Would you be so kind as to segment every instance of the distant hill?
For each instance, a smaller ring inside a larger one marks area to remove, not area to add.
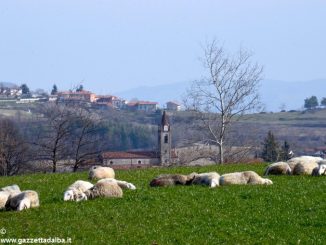
[[[0,81],[0,86],[12,88],[18,86],[16,84],[9,82]]]
[[[304,99],[313,95],[317,96],[319,100],[323,97],[326,97],[326,79],[322,80],[302,81],[288,81],[266,80],[262,81],[260,91],[262,102],[264,103],[266,111],[280,111],[281,104],[284,104],[286,110],[296,110],[302,108],[304,103]],[[147,100],[159,102],[160,106],[164,106],[167,101],[174,100],[182,102],[182,98],[186,90],[190,86],[191,82],[181,82],[155,86],[144,86],[114,93],[117,95],[128,100],[136,98],[140,100]]]

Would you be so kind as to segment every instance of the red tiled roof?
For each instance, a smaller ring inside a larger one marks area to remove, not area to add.
[[[144,152],[146,151],[140,152],[136,152],[129,151],[125,152],[106,152],[102,154],[103,158],[112,159],[125,159],[144,158],[158,158],[159,156],[160,155],[156,152],[152,151]]]
[[[169,101],[166,103],[170,103],[178,106],[181,106],[180,103],[173,101]]]
[[[106,159],[140,159],[138,158],[144,159],[155,158],[159,158],[159,152],[153,151],[128,151],[124,152],[106,152],[102,154],[102,157]],[[173,158],[177,158],[177,155],[175,151],[173,150],[171,150],[171,157]]]
[[[112,95],[98,95],[95,97],[100,98],[107,98],[109,99],[114,98],[118,98],[116,96]]]
[[[137,101],[135,102],[130,102],[126,104],[129,106],[144,105],[156,105],[159,103],[157,102],[143,101]]]

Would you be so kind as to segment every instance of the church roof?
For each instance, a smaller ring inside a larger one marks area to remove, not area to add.
[[[101,156],[105,159],[143,159],[160,158],[159,152],[153,151],[131,151],[121,152],[118,151],[114,152],[104,152]],[[175,151],[173,150],[171,150],[171,158],[176,158],[178,157]]]
[[[112,159],[132,159],[139,158],[144,159],[155,158],[159,158],[159,156],[158,152],[152,151],[141,151],[143,152],[137,151],[128,151],[124,152],[106,152],[102,154],[103,158]]]

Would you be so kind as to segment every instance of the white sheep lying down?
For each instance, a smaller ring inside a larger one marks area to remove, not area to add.
[[[114,183],[115,183],[121,187],[123,189],[128,189],[135,190],[136,188],[137,187],[133,184],[125,181],[113,179],[114,178],[105,178],[100,180],[96,183],[105,182],[103,181],[108,181]]]
[[[295,175],[302,174],[311,174],[314,167],[315,168],[317,166],[318,162],[322,161],[323,159],[319,157],[305,156],[299,156],[301,157],[296,157],[289,160],[287,162],[291,169],[293,174]],[[296,171],[295,169],[298,164],[300,164],[300,168],[299,166],[297,169]],[[306,168],[305,170],[305,166],[307,166]],[[313,168],[311,167],[314,166]]]
[[[21,193],[10,198],[8,200],[6,204],[6,209],[9,210],[15,210],[20,211],[26,209],[32,208],[39,207],[39,200],[38,193],[34,191],[30,190],[28,190],[21,192]]]
[[[0,189],[0,210],[5,208],[5,206],[8,200],[9,199],[14,196],[19,194],[21,191],[18,185],[10,185],[12,186],[7,186]]]
[[[283,175],[288,174],[286,175],[291,175],[292,171],[288,163],[286,162],[275,162],[277,163],[273,163],[269,165],[268,165],[265,171],[264,175]]]
[[[220,176],[217,172],[210,172],[206,173],[199,173],[201,174],[194,173],[195,176],[191,183],[192,184],[202,185],[206,185],[212,188],[219,186],[219,182]]]
[[[323,161],[318,162],[318,166],[314,168],[312,172],[312,176],[317,176],[326,175],[326,160],[321,160]]]
[[[93,187],[78,195],[77,200],[78,201],[93,199],[100,197],[109,198],[120,198],[123,196],[123,192],[121,188],[118,184],[113,182],[109,180],[102,180],[98,182],[93,186]]]
[[[111,167],[94,166],[90,168],[89,173],[89,179],[96,179],[111,178],[115,179],[115,174],[114,169],[110,168]]]
[[[242,185],[249,184],[253,184],[270,185],[274,183],[270,180],[265,178],[263,178],[253,171],[245,171],[243,172],[237,172],[225,174],[220,177],[220,179],[219,183],[221,186],[226,185],[238,185],[236,184]]]
[[[71,185],[70,185],[64,193],[64,201],[68,201],[77,200],[78,195],[93,187],[94,186],[92,183],[85,181],[81,180],[77,180]]]

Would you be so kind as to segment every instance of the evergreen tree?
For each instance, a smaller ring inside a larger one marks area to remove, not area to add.
[[[305,102],[304,105],[305,108],[308,109],[313,109],[319,105],[318,100],[316,96],[311,96],[310,98],[306,98],[304,102]]]
[[[267,136],[264,140],[263,145],[263,152],[262,150],[261,156],[265,161],[270,162],[274,162],[278,160],[279,156],[279,147],[272,132],[270,131],[269,131]]]
[[[323,97],[320,104],[325,107],[326,107],[326,97]]]
[[[80,86],[79,84],[79,86],[76,90],[76,92],[80,92],[84,90],[83,87],[82,83]]]
[[[29,95],[30,93],[30,91],[27,85],[26,84],[22,84],[20,87],[22,90],[22,94],[25,95]]]
[[[286,161],[290,159],[289,152],[290,154],[290,146],[287,141],[284,141],[284,145],[283,143],[280,154],[280,159],[278,160],[281,160]]]
[[[58,90],[56,84],[54,84],[51,92],[51,95],[53,95],[57,94]]]

